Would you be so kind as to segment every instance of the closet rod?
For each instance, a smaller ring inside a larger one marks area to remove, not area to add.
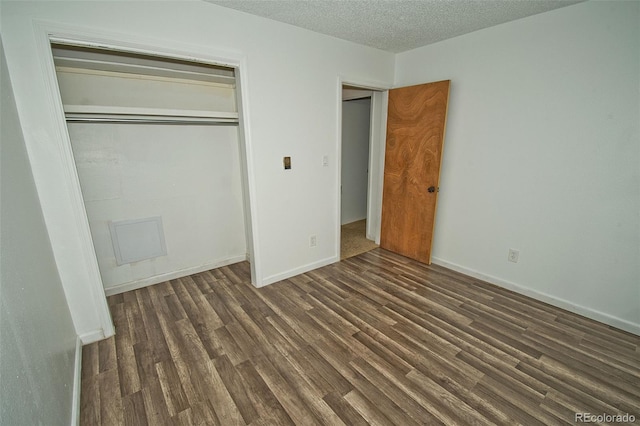
[[[238,112],[189,110],[133,107],[90,105],[64,105],[66,122],[109,123],[180,124],[228,125],[236,125],[238,121]]]
[[[209,120],[191,120],[169,119],[130,119],[108,118],[67,118],[66,123],[105,123],[128,124],[164,124],[187,125],[210,125],[233,126],[238,126],[238,121],[224,121],[211,119]]]

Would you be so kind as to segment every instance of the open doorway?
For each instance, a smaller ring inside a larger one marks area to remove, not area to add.
[[[342,140],[341,149],[340,226],[340,258],[345,259],[360,254],[378,247],[376,240],[377,231],[371,222],[376,210],[377,198],[372,187],[375,173],[371,174],[372,164],[376,163],[379,155],[372,155],[373,137],[377,133],[371,123],[379,121],[374,119],[374,91],[351,86],[343,85],[342,96]]]

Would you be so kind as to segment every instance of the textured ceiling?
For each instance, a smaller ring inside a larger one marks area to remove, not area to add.
[[[350,41],[395,53],[401,52],[453,37],[521,18],[577,3],[584,0],[205,0],[207,2],[253,14]]]

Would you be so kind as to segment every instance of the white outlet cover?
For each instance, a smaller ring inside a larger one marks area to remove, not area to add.
[[[519,250],[513,249],[509,249],[508,257],[508,261],[515,263],[517,263],[519,258]]]

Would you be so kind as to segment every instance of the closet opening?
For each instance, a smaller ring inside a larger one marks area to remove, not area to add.
[[[100,275],[106,295],[115,294],[239,262],[249,260],[252,249],[250,234],[250,206],[247,187],[246,156],[240,122],[240,102],[236,68],[219,64],[81,45],[53,42],[51,46],[60,96],[62,101],[71,148]]]

